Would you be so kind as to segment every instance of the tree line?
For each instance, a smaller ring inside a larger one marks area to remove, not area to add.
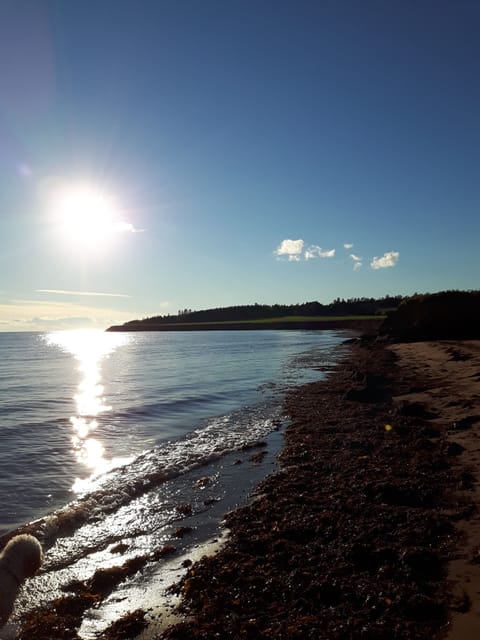
[[[283,305],[279,304],[269,305],[260,304],[231,306],[197,311],[190,309],[179,310],[177,315],[161,315],[143,319],[141,323],[150,324],[162,324],[200,322],[216,322],[254,320],[276,318],[287,316],[339,316],[362,315],[383,315],[388,311],[396,309],[402,300],[403,296],[392,296],[388,295],[381,298],[368,298],[364,297],[347,299],[339,298],[328,304],[323,304],[317,301],[308,302],[290,305]]]

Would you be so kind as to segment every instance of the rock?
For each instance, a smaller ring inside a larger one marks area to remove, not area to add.
[[[452,424],[452,428],[456,430],[467,430],[471,429],[473,425],[480,422],[480,415],[473,415],[464,418]]]
[[[400,414],[403,416],[412,417],[416,417],[424,419],[431,419],[437,417],[435,414],[427,410],[426,406],[422,403],[418,402],[410,402],[406,401],[401,404],[400,410]]]
[[[464,447],[458,443],[454,442],[453,442],[448,445],[446,452],[447,455],[452,457],[461,455],[465,450],[465,447]]]
[[[429,621],[433,619],[445,620],[447,616],[447,612],[444,603],[437,601],[432,598],[422,594],[417,594],[410,597],[405,606],[406,614],[410,617],[418,621]]]
[[[444,576],[445,570],[444,565],[440,557],[435,552],[425,548],[417,548],[405,552],[401,557],[401,561],[408,566],[415,576],[425,580],[437,580]]]
[[[381,387],[373,386],[366,386],[359,389],[355,388],[351,388],[345,393],[344,398],[346,400],[368,403],[378,403],[387,401],[391,397],[389,391]]]

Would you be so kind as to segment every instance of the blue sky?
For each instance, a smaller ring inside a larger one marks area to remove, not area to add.
[[[328,302],[337,297],[377,296],[479,286],[480,125],[480,4],[474,0],[416,1],[151,0],[1,0],[0,5],[0,330],[101,326],[137,317],[235,304],[264,303]]]

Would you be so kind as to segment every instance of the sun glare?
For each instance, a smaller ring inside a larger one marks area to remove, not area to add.
[[[113,199],[99,188],[91,185],[77,185],[73,186],[65,186],[54,195],[51,210],[55,223],[63,241],[71,247],[75,247],[84,252],[103,250],[107,248],[119,224],[116,218],[117,210]]]
[[[112,407],[108,405],[104,396],[104,388],[101,382],[101,362],[117,349],[128,344],[131,339],[125,334],[115,334],[92,330],[73,330],[50,333],[45,337],[47,344],[58,347],[63,351],[74,355],[81,378],[73,399],[76,407],[75,415],[70,416],[71,431],[68,432],[71,438],[74,455],[78,463],[84,467],[89,475],[85,478],[76,478],[72,486],[74,492],[81,493],[94,488],[100,481],[99,476],[114,468],[132,461],[132,456],[109,457],[106,448],[105,428],[109,423],[108,416],[112,411]]]

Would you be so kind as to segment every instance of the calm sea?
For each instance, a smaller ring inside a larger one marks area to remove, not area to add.
[[[0,535],[36,519],[34,530],[48,551],[45,569],[51,594],[67,580],[85,576],[92,566],[108,562],[102,554],[111,544],[126,540],[132,554],[163,544],[185,519],[195,529],[197,538],[211,534],[213,525],[273,466],[275,453],[281,445],[282,401],[287,387],[320,378],[336,361],[346,334],[339,332],[277,331],[147,333],[112,333],[89,331],[47,333],[0,333]],[[252,461],[252,447],[261,442],[268,453],[262,464]]]

